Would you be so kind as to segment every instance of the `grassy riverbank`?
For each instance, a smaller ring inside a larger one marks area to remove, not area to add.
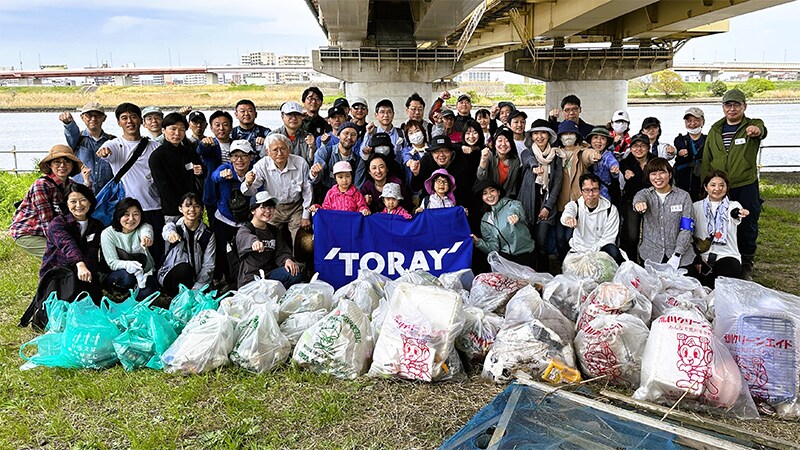
[[[174,86],[101,86],[90,92],[81,86],[12,86],[0,87],[0,111],[54,111],[73,110],[90,101],[97,101],[104,105],[116,105],[123,102],[131,102],[141,105],[158,105],[168,109],[176,109],[185,105],[190,105],[197,109],[230,109],[239,99],[246,98],[253,100],[261,109],[276,109],[287,99],[299,100],[306,85],[284,85],[266,86],[240,85]],[[545,84],[512,84],[465,82],[452,90],[471,94],[475,107],[487,107],[504,100],[512,101],[519,106],[532,107],[544,106],[545,100]],[[640,84],[631,82],[629,86],[629,103],[719,102],[719,97],[714,97],[708,89],[709,82],[687,82],[683,92],[667,95],[650,88],[645,93]],[[750,103],[765,102],[800,102],[800,82],[774,82],[775,89],[757,93],[749,99]],[[324,93],[326,107],[331,105],[334,99],[343,95],[337,83],[320,86]],[[727,87],[736,87],[736,83],[729,83]],[[455,104],[455,97],[448,102]]]
[[[369,379],[365,377],[346,382],[285,366],[270,374],[257,375],[229,367],[198,376],[181,377],[147,369],[127,373],[119,366],[104,371],[47,369],[20,372],[19,346],[36,336],[30,329],[20,329],[15,325],[36,287],[38,261],[22,253],[7,235],[0,238],[0,297],[5,304],[0,310],[0,419],[0,448],[90,449],[211,448],[435,448],[503,389],[474,377],[458,382],[427,384]],[[755,277],[762,284],[800,295],[800,284],[795,275],[800,259],[795,243],[800,241],[800,191],[796,188],[797,174],[764,175],[762,194],[767,199],[762,217]],[[37,175],[0,174],[0,226],[7,228],[13,209],[10,205],[23,194]],[[798,442],[800,429],[790,423],[766,417],[759,421],[734,423],[752,432]],[[602,383],[591,386],[602,389]]]

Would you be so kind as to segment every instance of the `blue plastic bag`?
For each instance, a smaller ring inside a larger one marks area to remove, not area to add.
[[[112,179],[105,184],[96,197],[97,201],[95,209],[92,215],[95,219],[100,220],[106,227],[111,225],[116,204],[122,199],[126,197],[125,190],[122,183]]]

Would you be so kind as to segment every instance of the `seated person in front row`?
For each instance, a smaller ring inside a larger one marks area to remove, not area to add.
[[[321,209],[356,212],[360,212],[365,216],[369,215],[371,212],[362,193],[352,185],[353,175],[352,167],[348,161],[338,161],[333,168],[333,173],[337,184],[330,188],[326,195],[322,205],[313,205],[308,208],[310,212],[314,213]]]
[[[181,197],[178,210],[182,217],[175,222],[169,222],[163,227],[162,238],[168,243],[165,260],[158,272],[158,279],[163,293],[169,296],[174,296],[178,294],[180,284],[192,289],[199,289],[211,283],[215,265],[216,243],[213,238],[213,233],[202,223],[203,209],[202,201],[196,193],[188,192]]]
[[[400,185],[393,183],[386,183],[381,194],[385,207],[382,212],[388,214],[399,215],[406,219],[411,219],[412,217],[400,204],[400,200],[403,200]]]
[[[133,198],[128,197],[119,201],[115,207],[111,225],[101,232],[101,244],[102,256],[111,271],[104,281],[103,288],[108,291],[127,294],[129,290],[139,288],[137,300],[143,300],[157,290],[157,280],[153,273],[155,266],[154,261],[148,249],[153,245],[153,230],[152,226],[142,221],[142,208],[140,202]]]
[[[574,232],[569,242],[570,248],[570,253],[577,253],[603,251],[612,257],[619,264],[625,261],[615,243],[619,229],[619,215],[616,207],[611,204],[609,200],[600,195],[601,184],[598,176],[590,173],[582,175],[579,179],[582,195],[578,200],[567,203],[561,217],[561,223],[567,227],[574,228]]]
[[[487,254],[492,251],[496,251],[505,258],[532,268],[535,262],[534,251],[534,242],[530,234],[522,204],[516,200],[506,198],[504,190],[499,184],[492,180],[479,180],[474,187],[475,194],[480,196],[484,204],[485,213],[481,221],[481,232],[483,237],[479,238],[473,234],[471,236],[476,248]]]
[[[268,278],[279,281],[287,288],[302,281],[299,265],[292,259],[292,252],[281,231],[276,227],[269,224],[275,210],[276,201],[267,191],[261,191],[251,197],[250,204],[252,215],[252,220],[241,225],[236,237],[236,246],[240,258],[237,282],[239,288],[254,280],[254,276],[259,274],[262,269]]]

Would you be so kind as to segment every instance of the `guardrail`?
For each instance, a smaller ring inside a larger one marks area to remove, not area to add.
[[[800,146],[796,145],[761,145],[758,152],[757,157],[757,168],[760,174],[763,168],[779,169],[800,169],[800,163],[794,164],[776,164],[764,165],[762,162],[762,158],[764,150],[777,149],[793,149],[800,150]],[[793,171],[795,170],[788,170]]]
[[[13,157],[13,168],[0,168],[0,172],[9,172],[18,175],[22,173],[30,173],[34,172],[38,170],[36,166],[26,169],[20,169],[17,154],[35,154],[42,155],[42,157],[46,156],[49,153],[46,151],[35,151],[17,150],[15,145],[10,150],[6,150],[0,149],[0,155],[5,154],[11,154]]]

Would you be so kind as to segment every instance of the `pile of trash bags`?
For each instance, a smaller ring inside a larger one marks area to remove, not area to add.
[[[498,384],[514,380],[518,370],[550,382],[598,381],[631,389],[635,399],[718,412],[744,419],[757,418],[760,413],[800,418],[797,339],[800,328],[800,298],[740,280],[720,278],[714,293],[670,265],[626,262],[619,266],[603,254],[570,255],[560,276],[541,274],[491,253],[488,258],[492,271],[476,276],[468,269],[435,276],[423,271],[407,272],[394,281],[374,272],[362,270],[356,280],[338,289],[317,278],[285,290],[280,283],[257,276],[251,283],[225,295],[183,288],[167,310],[152,306],[155,297],[137,303],[134,295],[119,304],[104,299],[98,307],[88,296],[69,303],[50,297],[45,304],[49,321],[46,333],[22,346],[23,370],[38,366],[103,369],[119,363],[127,370],[147,368],[182,374],[197,374],[232,364],[253,372],[267,372],[289,361],[306,369],[348,380],[363,376],[430,382],[452,379],[473,371]]]

